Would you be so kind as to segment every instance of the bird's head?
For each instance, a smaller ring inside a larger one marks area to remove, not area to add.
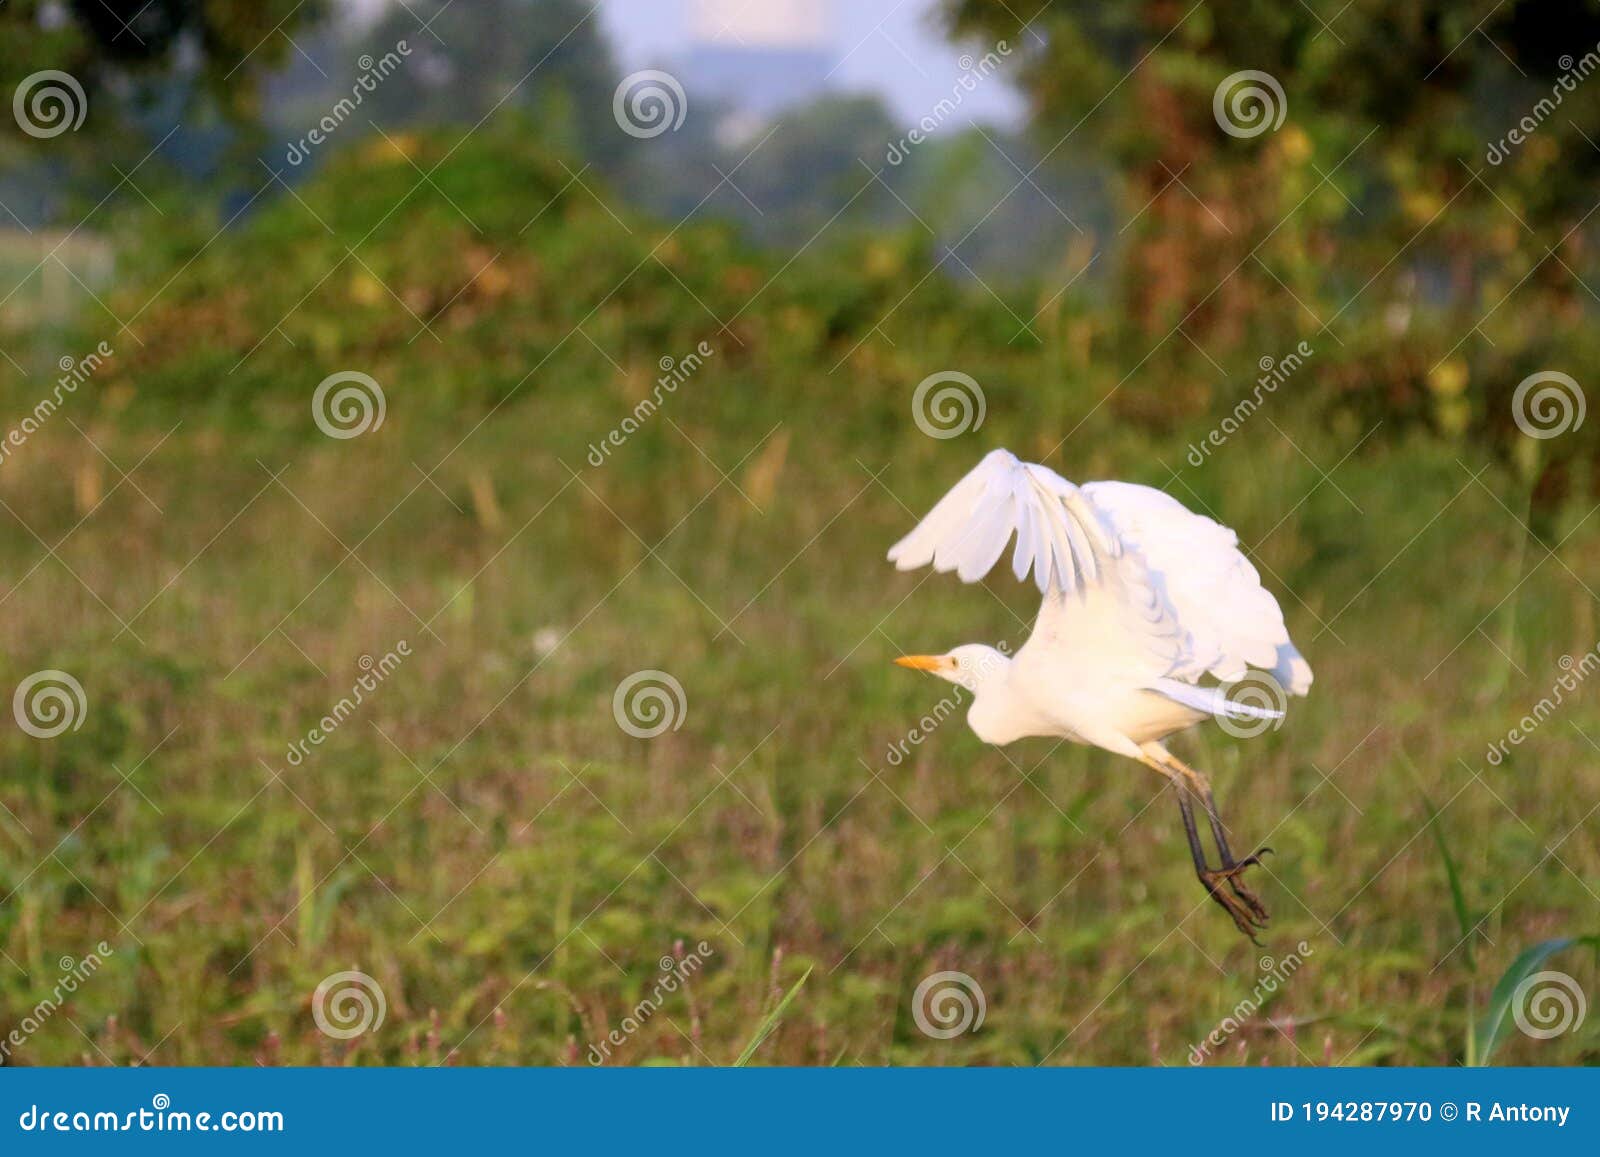
[[[894,660],[899,666],[924,671],[961,686],[976,695],[985,686],[1003,677],[1011,661],[1005,653],[993,647],[981,644],[966,644],[941,655],[919,655],[903,656]]]

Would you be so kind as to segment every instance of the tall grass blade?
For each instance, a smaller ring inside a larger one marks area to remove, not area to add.
[[[1519,955],[1506,970],[1494,987],[1483,1021],[1479,1026],[1473,1049],[1477,1065],[1487,1065],[1504,1032],[1505,1024],[1517,986],[1536,971],[1552,955],[1570,947],[1584,945],[1600,951],[1600,934],[1575,938],[1560,938],[1544,941],[1529,948]]]
[[[815,967],[811,965],[764,1019],[753,1036],[734,1063],[734,1067],[745,1067],[761,1045],[777,1026],[784,1012],[797,995]]]
[[[1470,972],[1476,972],[1476,961],[1473,946],[1474,922],[1467,904],[1458,867],[1445,840],[1441,825],[1437,823],[1440,814],[1427,794],[1423,791],[1422,798],[1429,817],[1428,827],[1444,864],[1455,913],[1461,932],[1465,958]]]

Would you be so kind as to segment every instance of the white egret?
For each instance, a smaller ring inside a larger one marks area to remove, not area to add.
[[[987,645],[969,644],[940,655],[906,655],[895,662],[963,685],[972,695],[966,721],[982,741],[1002,746],[1025,737],[1057,737],[1139,760],[1174,784],[1196,873],[1209,894],[1251,939],[1269,914],[1240,876],[1269,849],[1235,860],[1207,777],[1169,753],[1162,739],[1209,718],[1263,720],[1281,718],[1288,694],[1304,696],[1312,683],[1312,670],[1290,641],[1279,606],[1237,546],[1237,534],[1156,489],[1112,480],[1075,485],[1043,465],[1024,463],[1001,448],[992,452],[954,486],[887,556],[902,571],[930,564],[969,583],[983,579],[1016,536],[1012,570],[1020,581],[1032,574],[1044,598],[1033,633],[1013,657]],[[1200,684],[1208,675],[1225,685],[1244,678],[1252,667],[1274,694],[1271,706],[1230,700],[1226,686]],[[1193,801],[1205,809],[1221,863],[1210,868],[1192,812]]]

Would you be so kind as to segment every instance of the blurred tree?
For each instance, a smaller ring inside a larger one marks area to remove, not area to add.
[[[1126,272],[1126,299],[1146,330],[1160,334],[1186,317],[1207,330],[1224,330],[1277,279],[1295,293],[1332,290],[1325,261],[1352,234],[1391,254],[1494,162],[1485,149],[1600,44],[1600,1],[1522,0],[1484,8],[1439,0],[1358,0],[1341,7],[1238,0],[1047,0],[1025,23],[1007,0],[946,0],[955,35],[1006,39],[1023,50],[1022,80],[1052,149],[1104,148],[1120,170],[1125,217],[1144,209]],[[1459,299],[1479,296],[1476,254],[1513,244],[1536,254],[1561,239],[1592,208],[1600,151],[1583,138],[1600,138],[1600,93],[1578,83],[1559,111],[1492,179],[1502,207],[1482,187],[1432,235],[1432,247]]]
[[[259,94],[255,81],[292,51],[292,34],[325,14],[323,0],[18,0],[0,6],[0,37],[7,49],[0,57],[0,88],[10,97],[33,76],[49,69],[72,76],[88,104],[83,127],[104,132],[117,131],[110,109],[174,76],[191,81],[223,110],[236,114],[255,110]],[[42,139],[7,117],[4,134]],[[93,99],[98,92],[115,89],[116,101],[99,102]]]
[[[1562,342],[1587,342],[1595,297],[1589,232],[1600,168],[1600,0],[1510,0],[1465,4],[1442,0],[1352,0],[1349,4],[1210,0],[943,0],[953,35],[1013,44],[1047,157],[1061,150],[1097,146],[1117,165],[1122,221],[1130,222],[1120,279],[1124,313],[1139,347],[1130,356],[1187,361],[1183,342],[1162,343],[1180,327],[1219,357],[1271,324],[1310,334],[1341,323],[1327,345],[1348,343],[1337,385],[1389,414],[1415,412],[1450,430],[1472,421],[1509,423],[1504,396]],[[1494,344],[1469,339],[1513,291],[1525,307],[1496,315]]]
[[[610,106],[618,74],[593,5],[576,0],[475,0],[470,6],[446,0],[422,0],[391,9],[365,38],[366,50],[378,55],[405,39],[414,53],[404,75],[386,84],[371,97],[371,116],[385,124],[412,122],[475,124],[505,103],[532,111],[551,140],[568,152],[603,160],[616,145],[606,146],[617,136]]]
[[[733,178],[740,190],[718,203],[739,218],[764,239],[792,249],[811,238],[869,177],[864,162],[881,169],[884,144],[894,133],[895,125],[877,97],[828,97],[787,111],[749,140],[732,144],[718,162],[723,172],[731,169],[749,152],[749,159]]]

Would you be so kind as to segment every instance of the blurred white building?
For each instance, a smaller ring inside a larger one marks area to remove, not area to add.
[[[731,43],[748,47],[769,46],[825,45],[828,39],[829,25],[826,0],[695,0],[690,17],[690,25],[696,41],[706,43]]]
[[[828,0],[693,0],[690,10],[691,41],[685,61],[683,81],[694,93],[736,106],[738,118],[762,120],[787,107],[815,99],[826,89],[830,72],[831,24]]]

